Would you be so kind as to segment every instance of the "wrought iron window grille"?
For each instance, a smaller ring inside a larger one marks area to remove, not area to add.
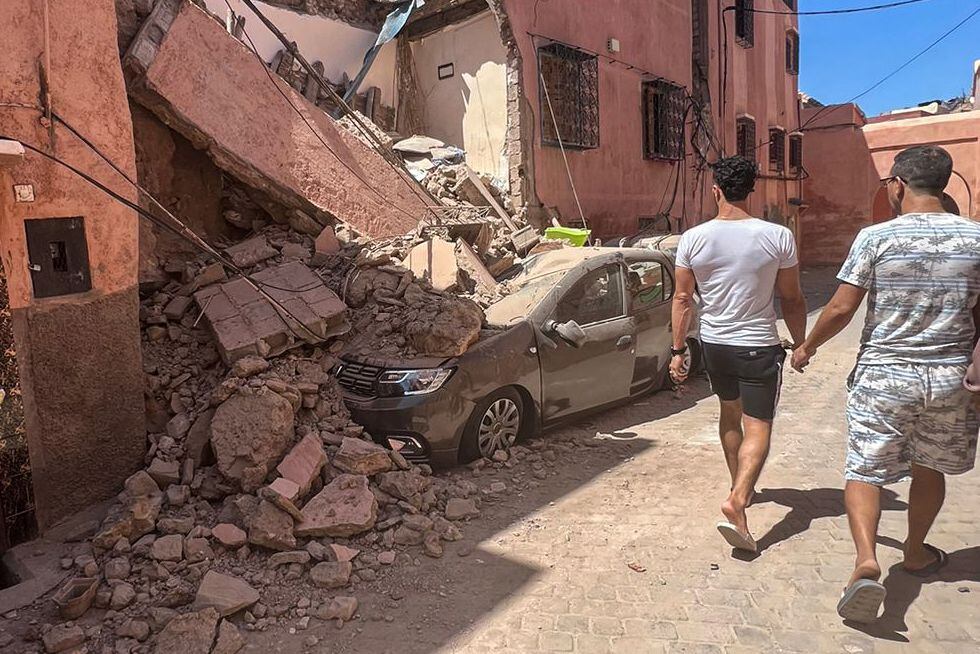
[[[644,158],[649,159],[674,160],[682,159],[684,155],[684,145],[685,91],[683,87],[663,78],[644,82],[642,86],[644,128]]]
[[[569,149],[593,149],[599,147],[599,104],[598,61],[597,57],[560,43],[555,42],[538,48],[539,83],[547,86],[547,96],[543,87],[539,95],[542,140],[542,144],[556,147],[560,144]],[[554,108],[553,117],[546,97],[550,97],[550,106]]]

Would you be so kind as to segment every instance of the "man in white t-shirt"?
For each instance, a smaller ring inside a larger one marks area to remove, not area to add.
[[[684,366],[685,340],[693,312],[693,297],[696,291],[701,299],[700,328],[705,364],[713,392],[719,397],[721,405],[719,431],[732,482],[730,494],[721,509],[726,520],[718,524],[719,531],[734,548],[756,552],[757,546],[749,531],[745,512],[769,452],[772,427],[782,379],[782,369],[786,354],[777,331],[774,297],[778,289],[783,315],[795,343],[801,343],[806,333],[806,304],[802,293],[794,235],[787,228],[752,217],[747,210],[747,196],[753,191],[757,173],[755,163],[741,156],[723,158],[712,166],[715,180],[713,191],[718,207],[717,218],[686,231],[681,237],[676,256],[676,290],[672,306],[673,340],[671,375],[678,384],[688,377]]]

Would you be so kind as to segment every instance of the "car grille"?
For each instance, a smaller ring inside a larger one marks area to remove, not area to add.
[[[370,365],[348,361],[344,361],[338,374],[337,379],[342,388],[353,394],[364,397],[375,397],[376,393],[375,383],[383,368]]]

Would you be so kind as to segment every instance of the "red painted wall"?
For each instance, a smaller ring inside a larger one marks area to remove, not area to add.
[[[525,91],[534,113],[535,137],[533,148],[536,191],[544,206],[557,206],[566,220],[579,217],[559,148],[541,145],[536,48],[553,40],[616,57],[622,64],[599,59],[600,148],[592,150],[568,151],[569,164],[588,223],[599,236],[635,233],[639,217],[655,215],[669,204],[674,183],[673,163],[642,159],[643,114],[641,108],[641,83],[646,77],[638,69],[691,88],[692,0],[562,0],[558,2],[504,1],[523,58]],[[732,12],[724,14],[728,25],[728,81],[725,91],[725,119],[720,118],[725,40],[721,29],[722,3],[709,2],[710,83],[715,130],[729,154],[735,149],[735,115],[746,113],[756,117],[758,144],[768,141],[768,127],[778,125],[790,132],[798,126],[796,77],[785,72],[785,32],[796,24],[792,16],[755,15],[755,44],[751,49],[735,45]],[[714,207],[707,194],[711,179],[695,190],[694,154],[690,153],[680,170],[681,184],[671,214],[689,226],[713,215]],[[797,181],[761,180],[750,204],[760,216],[769,207],[784,214],[789,211],[787,199],[798,195],[799,185]],[[756,8],[786,10],[783,0],[758,0]],[[609,37],[619,39],[622,51],[608,54],[606,42]],[[764,171],[768,173],[768,150],[765,146],[757,151]]]
[[[801,221],[801,251],[804,262],[837,264],[843,261],[856,233],[863,227],[893,217],[879,179],[888,176],[896,154],[907,147],[929,144],[941,145],[951,153],[956,173],[946,189],[960,207],[960,214],[980,221],[980,111],[922,117],[917,116],[868,124],[856,105],[843,105],[823,112],[807,129],[804,160],[809,176],[804,183],[804,200],[808,208]],[[803,113],[804,123],[820,110],[807,108]]]

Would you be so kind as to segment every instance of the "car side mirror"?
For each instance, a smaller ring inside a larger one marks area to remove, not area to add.
[[[577,322],[572,319],[564,323],[559,323],[555,321],[549,321],[546,326],[547,331],[557,336],[563,341],[575,348],[580,348],[588,341],[588,336]]]

